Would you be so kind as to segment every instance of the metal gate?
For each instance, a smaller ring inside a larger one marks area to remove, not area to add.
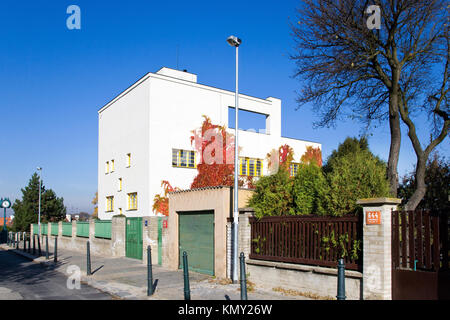
[[[142,239],[143,232],[142,219],[141,217],[137,217],[133,218],[126,218],[126,257],[137,259],[142,259],[143,242]]]
[[[448,230],[449,226],[447,213],[439,213],[427,211],[418,210],[414,211],[392,211],[392,300],[427,300],[450,299],[449,245]]]
[[[186,251],[188,255],[188,260],[189,270],[207,274],[214,275],[214,211],[204,211],[202,212],[187,212],[179,213],[179,255],[180,269],[182,266],[182,257],[183,251]]]

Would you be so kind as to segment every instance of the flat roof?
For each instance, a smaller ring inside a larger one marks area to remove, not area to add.
[[[235,95],[235,92],[203,84],[173,77],[159,74],[151,72],[148,72],[132,84],[126,89],[117,95],[102,107],[98,111],[99,114],[101,112],[114,102],[124,96],[132,90],[150,77],[163,80],[167,80],[184,84],[201,88],[220,92],[231,95]],[[238,95],[250,99],[251,99],[268,104],[271,104],[269,98],[279,99],[274,97],[269,96],[265,99],[252,96],[241,93]],[[158,70],[160,70],[165,67],[163,67]]]

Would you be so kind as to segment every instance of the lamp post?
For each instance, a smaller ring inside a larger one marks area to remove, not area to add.
[[[4,214],[3,227],[1,233],[1,241],[2,243],[7,241],[7,232],[8,234],[6,227],[6,209],[11,207],[11,203],[9,199],[7,198],[3,199],[3,197],[0,201],[1,203],[1,207],[4,208]]]
[[[239,214],[238,207],[238,164],[239,166],[238,157],[238,114],[239,110],[238,87],[238,48],[242,42],[242,40],[234,36],[229,36],[226,41],[232,46],[236,48],[236,71],[235,78],[236,76],[235,101],[235,141],[234,178],[234,199],[233,222],[233,244],[232,267],[233,265],[232,274],[232,279],[234,283],[237,283],[238,277],[238,218]]]
[[[41,231],[41,224],[40,220],[41,214],[41,185],[42,167],[37,167],[37,169],[39,172],[39,197],[38,214],[38,234],[40,237]]]

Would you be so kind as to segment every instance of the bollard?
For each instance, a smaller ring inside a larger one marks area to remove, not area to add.
[[[49,252],[48,239],[48,235],[46,235],[46,259],[49,259]]]
[[[147,296],[149,296],[153,295],[154,291],[153,288],[153,284],[152,265],[151,252],[151,248],[149,245],[147,248],[147,288],[148,286],[147,292]]]
[[[32,254],[35,255],[36,254],[36,250],[34,249],[36,249],[35,244],[36,234],[33,234],[33,245]]]
[[[10,242],[9,243],[10,238],[10,234],[8,231],[7,236],[7,246],[9,246]]]
[[[55,237],[54,253],[54,263],[58,262],[57,261],[57,237]]]
[[[240,257],[240,276],[241,296],[241,300],[247,300],[247,289],[246,282],[245,263],[245,257],[243,252],[241,252]]]
[[[16,234],[17,238],[16,245],[16,249],[19,250],[20,235],[20,233],[18,233]]]
[[[184,281],[184,296],[185,300],[191,300],[190,297],[189,275],[188,268],[188,263],[187,254],[184,250],[183,255],[183,263]]]
[[[91,275],[91,266],[90,249],[90,244],[88,240],[87,242],[87,274],[88,276]]]
[[[41,252],[41,247],[40,236],[38,233],[37,237],[38,245],[38,254],[40,257],[42,253]]]
[[[24,233],[23,238],[23,251],[26,252],[26,236]]]
[[[337,297],[336,295],[337,300],[344,300],[346,299],[345,292],[345,270],[344,259],[340,258],[338,262],[338,274],[337,293]]]
[[[31,253],[31,234],[27,237],[28,241],[28,253]]]

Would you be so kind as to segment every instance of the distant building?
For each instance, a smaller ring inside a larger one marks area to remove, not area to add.
[[[174,186],[184,189],[188,189],[197,173],[196,167],[200,158],[189,140],[193,130],[201,126],[205,114],[215,124],[230,126],[229,117],[229,109],[235,107],[235,93],[233,92],[198,83],[196,74],[164,67],[155,73],[148,73],[98,111],[99,130],[98,145],[98,219],[111,219],[113,215],[123,214],[129,217],[135,217],[152,215],[152,207],[154,196],[162,192],[161,184],[162,180],[167,180]],[[308,146],[321,149],[320,143],[282,137],[281,100],[271,97],[265,99],[239,94],[239,108],[264,117],[266,127],[260,132],[239,130],[240,164],[240,175],[258,177],[269,174],[266,156],[272,149],[277,149],[282,145],[287,144],[294,149],[295,157],[297,163]],[[292,164],[292,172],[297,168]]]

